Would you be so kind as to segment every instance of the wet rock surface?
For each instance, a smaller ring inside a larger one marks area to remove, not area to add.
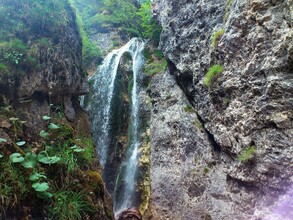
[[[160,44],[161,49],[169,60],[169,74],[155,76],[152,80],[151,94],[153,106],[151,130],[151,186],[152,192],[151,205],[155,216],[159,219],[250,219],[264,218],[271,210],[278,198],[286,193],[292,185],[293,139],[293,67],[293,34],[292,1],[232,1],[231,6],[227,6],[227,1],[222,0],[212,1],[180,1],[164,0],[153,2],[153,13],[160,22],[163,28]],[[217,79],[213,79],[211,87],[204,86],[202,81],[209,68],[217,63],[224,67],[224,71]],[[211,40],[213,33],[223,28],[224,33],[218,40],[215,47],[211,46]],[[249,148],[255,146],[256,151],[243,160],[239,159]],[[184,107],[191,104],[193,108],[189,111],[183,111]],[[289,217],[280,215],[283,219]]]

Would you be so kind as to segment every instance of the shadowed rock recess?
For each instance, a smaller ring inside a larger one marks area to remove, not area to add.
[[[280,199],[287,195],[293,186],[293,41],[293,0],[203,0],[155,0],[153,4],[153,14],[163,27],[159,46],[168,60],[169,67],[165,74],[157,74],[152,79],[150,93],[152,100],[150,175],[151,187],[151,207],[155,219],[293,219],[291,208],[280,211]],[[204,85],[204,76],[213,65],[221,65],[224,69],[222,73],[211,79],[211,86]]]

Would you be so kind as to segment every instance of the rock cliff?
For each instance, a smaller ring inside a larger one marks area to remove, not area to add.
[[[293,136],[293,31],[292,0],[283,1],[273,0],[245,0],[241,1],[211,0],[200,1],[196,0],[163,0],[153,2],[153,14],[161,24],[163,29],[160,41],[160,47],[169,63],[168,71],[163,75],[157,75],[152,78],[150,94],[152,98],[151,146],[151,205],[155,218],[160,219],[254,219],[267,218],[271,215],[290,219],[292,214],[273,213],[274,208],[280,197],[288,192],[292,186]],[[215,65],[220,65],[224,70],[211,80],[209,86],[205,82],[205,74]]]

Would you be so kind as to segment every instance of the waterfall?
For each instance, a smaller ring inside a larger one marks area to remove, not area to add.
[[[137,38],[133,38],[125,45],[119,49],[114,50],[108,54],[98,70],[89,80],[92,88],[87,102],[86,107],[90,115],[94,139],[97,147],[97,152],[101,163],[104,168],[106,166],[108,157],[111,150],[110,144],[111,140],[110,129],[111,131],[111,113],[116,110],[112,108],[113,101],[115,82],[117,76],[117,72],[120,60],[124,53],[129,52],[132,58],[133,82],[133,86],[131,92],[131,106],[128,136],[128,144],[121,168],[117,168],[118,172],[114,193],[114,208],[116,213],[125,208],[134,206],[133,202],[135,191],[138,158],[139,138],[139,87],[140,72],[144,61],[142,52],[144,47],[144,42]],[[120,187],[118,191],[117,187],[118,183]],[[119,184],[119,179],[123,181]]]
[[[122,193],[120,197],[115,197],[114,209],[117,214],[122,210],[134,206],[134,203],[135,179],[137,171],[139,141],[139,96],[138,98],[139,89],[138,85],[139,81],[139,74],[144,61],[143,58],[142,51],[144,47],[143,42],[138,49],[132,54],[133,62],[133,86],[131,94],[131,101],[132,105],[131,108],[130,127],[131,129],[129,133],[130,139],[128,149],[126,153],[125,161],[123,166],[121,167],[120,172],[117,178],[118,182],[120,178],[124,181],[123,190],[118,193]],[[117,189],[115,189],[115,195],[118,195]]]

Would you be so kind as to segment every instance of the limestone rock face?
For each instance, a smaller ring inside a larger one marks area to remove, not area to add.
[[[151,176],[152,196],[151,205],[154,212],[162,219],[254,219],[267,216],[274,208],[274,203],[289,190],[293,183],[293,122],[293,33],[292,0],[283,1],[255,0],[231,1],[231,5],[225,0],[184,0],[180,1],[170,0],[163,0],[153,2],[153,13],[162,25],[163,30],[160,42],[160,48],[169,61],[169,73],[163,76],[156,76],[153,80],[152,94],[153,102],[153,115],[151,129]],[[223,73],[212,80],[212,84],[208,87],[203,84],[204,75],[214,64],[221,64],[224,69]],[[212,47],[212,34],[223,31]],[[193,105],[192,111],[186,113],[182,109],[189,102]],[[203,126],[200,131],[191,121],[196,120],[195,124]],[[166,100],[166,96],[173,97],[173,102]],[[253,146],[257,151],[247,153]],[[293,218],[278,213],[283,218]],[[246,159],[241,159],[241,156],[246,153]]]
[[[28,136],[35,136],[43,126],[43,121],[40,116],[48,115],[50,110],[49,105],[63,106],[65,115],[69,121],[73,122],[75,119],[75,109],[73,102],[77,103],[78,96],[88,93],[89,89],[86,74],[82,67],[82,44],[75,18],[75,15],[72,9],[68,9],[69,20],[62,33],[53,39],[47,43],[52,47],[45,47],[41,45],[36,45],[36,56],[39,63],[38,67],[23,75],[19,81],[16,94],[17,97],[22,100],[29,100],[25,102],[18,103],[17,109],[19,109],[23,116],[23,120],[27,121],[28,132]],[[79,103],[75,106],[78,107]]]

